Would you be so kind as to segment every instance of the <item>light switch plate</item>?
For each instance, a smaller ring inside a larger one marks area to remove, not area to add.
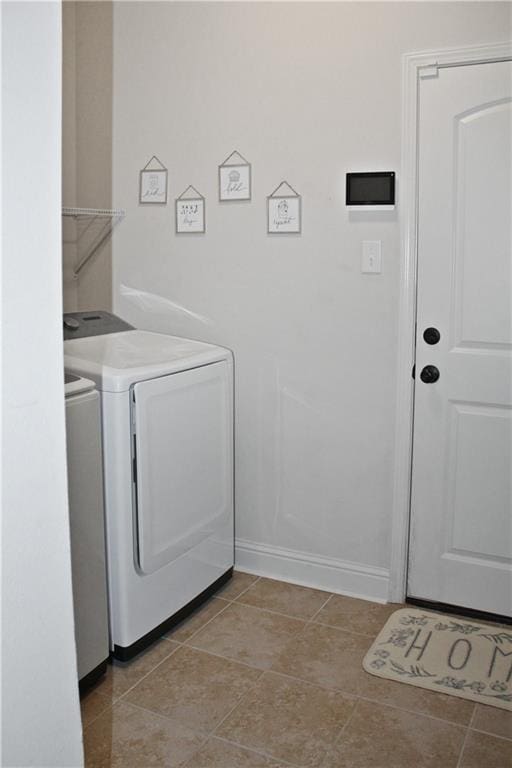
[[[382,260],[381,255],[381,241],[362,241],[362,248],[361,271],[364,273],[381,273],[381,264]]]

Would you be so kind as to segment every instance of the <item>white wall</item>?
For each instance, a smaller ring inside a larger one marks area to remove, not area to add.
[[[88,1],[64,2],[63,7],[63,201],[67,207],[111,208],[112,140],[112,3],[107,0]],[[110,309],[112,300],[111,245],[109,240],[87,264],[76,278],[73,269],[84,254],[83,241],[77,240],[77,230],[73,219],[65,218],[64,223],[63,276],[64,310],[68,311],[93,308]]]
[[[399,276],[399,201],[397,213],[348,214],[344,206],[345,170],[400,170],[401,90],[401,55],[406,52],[503,40],[509,31],[510,3],[115,3],[114,18],[114,205],[127,209],[127,217],[116,232],[114,248],[114,310],[140,327],[203,339],[233,348],[236,361],[237,476],[236,481],[238,560],[245,567],[304,582],[385,599],[390,552]],[[303,195],[303,236],[267,236],[265,197],[285,178]],[[217,165],[236,147],[253,163],[253,203],[217,203]],[[191,183],[207,198],[207,235],[175,236],[173,200]],[[154,153],[169,167],[170,202],[167,207],[138,207],[138,171]],[[361,240],[382,239],[383,274],[360,274]]]
[[[3,452],[2,537],[3,551],[2,574],[2,687],[3,721],[2,766],[83,766],[72,601],[65,448],[62,328],[60,216],[61,194],[61,34],[60,3],[6,3],[2,3],[2,185],[3,189],[2,230]]]
[[[65,2],[62,8],[62,165],[62,195],[63,205],[70,207],[77,207],[77,193],[76,110],[77,80],[76,75],[76,2]],[[63,221],[63,303],[64,311],[75,311],[78,306],[78,281],[75,277],[74,270],[78,257],[76,221],[66,217]]]

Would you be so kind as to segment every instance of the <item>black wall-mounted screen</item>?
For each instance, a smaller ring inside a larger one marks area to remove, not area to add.
[[[395,201],[395,172],[366,172],[362,173],[346,173],[346,205],[394,205]]]

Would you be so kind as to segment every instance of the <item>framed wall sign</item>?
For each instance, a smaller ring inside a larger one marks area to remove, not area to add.
[[[251,164],[236,150],[230,154],[218,168],[219,202],[247,200],[251,200]]]
[[[189,233],[205,233],[205,198],[191,184],[175,201],[176,229],[176,234]]]
[[[286,181],[282,181],[278,186],[267,198],[267,230],[269,234],[301,234],[301,196]]]
[[[158,158],[154,155],[140,172],[139,191],[139,204],[154,204],[167,205],[168,171]]]

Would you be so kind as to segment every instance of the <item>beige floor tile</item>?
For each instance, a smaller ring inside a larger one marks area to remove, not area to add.
[[[186,768],[289,768],[284,763],[279,762],[247,749],[230,744],[216,738],[212,738],[186,763]]]
[[[183,642],[189,638],[199,629],[229,605],[226,601],[213,597],[201,606],[174,628],[168,631],[164,636],[177,642]]]
[[[395,604],[383,604],[337,595],[333,595],[315,618],[317,622],[341,628],[345,630],[364,634],[375,637],[382,628],[391,614],[402,606]]]
[[[398,682],[376,677],[365,672],[365,676],[360,688],[360,695],[366,698],[371,699],[383,704],[387,704],[445,720],[453,723],[465,726],[469,725],[475,706],[474,702],[449,695]]]
[[[192,637],[188,643],[195,647],[263,669],[268,669],[289,639],[302,630],[305,625],[302,621],[237,603],[232,603],[206,626]]]
[[[473,731],[470,731],[464,747],[463,754],[460,763],[460,768],[511,768],[512,764],[512,741]]]
[[[87,727],[95,719],[112,704],[111,697],[103,694],[93,689],[83,696],[82,696],[80,701],[82,722],[83,728]]]
[[[272,667],[272,671],[279,672],[332,688],[336,688],[351,694],[359,693],[367,674],[362,667],[362,660],[372,642],[371,638],[350,633],[326,626],[311,624],[305,628],[303,633],[290,640],[276,659]]]
[[[181,645],[175,653],[129,692],[127,700],[179,722],[193,729],[208,733],[213,729],[260,676],[260,672],[226,659],[219,658]]]
[[[460,754],[466,731],[462,727],[408,712],[367,702],[359,701],[354,714],[338,742],[326,761],[325,768],[455,768]],[[483,764],[478,768],[489,768]]]
[[[158,640],[132,660],[125,663],[114,662],[108,665],[106,674],[102,681],[94,688],[97,692],[109,697],[111,700],[115,700],[121,696],[143,677],[177,649],[179,645],[167,639]]]
[[[118,702],[113,708],[104,713],[89,726],[84,735],[85,768],[173,768],[183,765],[202,743],[203,737],[184,727],[159,716],[132,706],[124,702]]]
[[[474,719],[472,724],[472,728],[500,736],[505,738],[512,739],[512,712],[494,707],[477,704]]]
[[[275,759],[282,759],[298,766],[319,766],[349,717],[354,706],[353,700],[339,693],[270,673],[265,673],[261,679],[222,724],[218,731],[218,735],[250,748],[266,752]]]
[[[238,598],[237,602],[277,612],[301,619],[310,619],[319,610],[329,597],[329,593],[296,585],[270,579],[261,578]]]
[[[216,597],[222,598],[228,600],[234,600],[244,591],[260,577],[238,571],[234,571],[232,578],[219,590],[215,594]]]
[[[109,665],[106,677],[81,700],[87,768],[303,768],[455,768],[460,757],[459,768],[512,768],[512,713],[367,674],[362,667],[363,656],[391,613],[401,606],[380,604],[334,595],[323,605],[328,593],[237,572],[230,583],[175,629],[128,664]],[[474,712],[469,733],[462,726],[468,725]],[[468,737],[460,758],[465,733]]]
[[[469,724],[474,708],[474,702],[462,700],[455,697],[376,677],[369,674],[362,668],[362,661],[371,643],[371,638],[350,633],[324,625],[310,624],[304,631],[286,645],[272,667],[272,671],[279,672],[352,694],[356,694],[383,703],[465,725]]]

